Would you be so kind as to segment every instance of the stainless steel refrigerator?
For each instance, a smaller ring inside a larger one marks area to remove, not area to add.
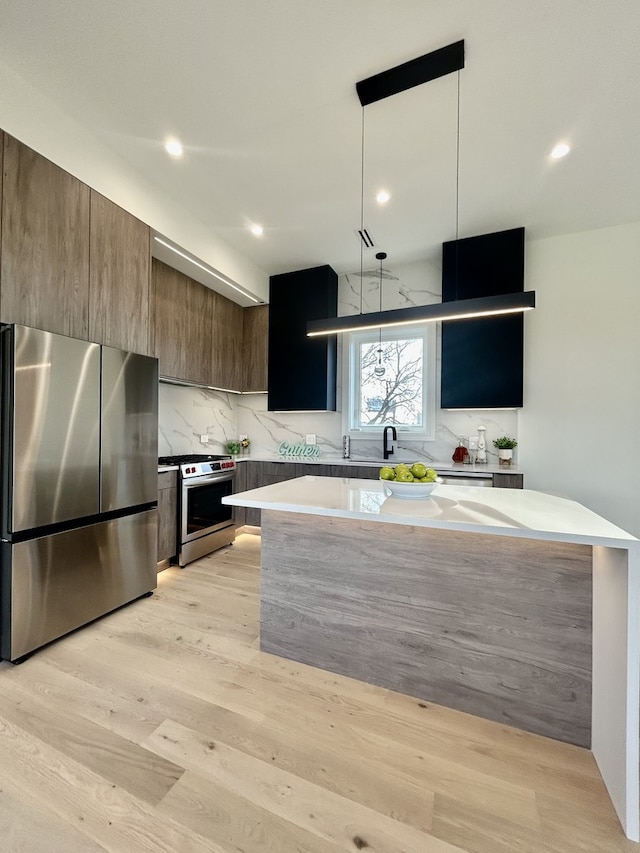
[[[156,585],[157,519],[157,406],[158,368],[156,359],[19,325],[0,326],[1,401],[0,406],[1,494],[0,593],[0,658],[17,662],[47,643],[151,591]]]

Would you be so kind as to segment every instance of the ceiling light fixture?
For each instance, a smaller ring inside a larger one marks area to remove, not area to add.
[[[554,147],[550,153],[550,157],[555,160],[560,159],[566,156],[570,151],[570,146],[566,143],[558,143]]]
[[[264,230],[262,226],[258,224],[253,224],[250,228],[251,233],[255,236],[258,237],[262,236],[264,232]]]
[[[174,158],[178,158],[182,157],[184,153],[184,149],[182,144],[178,139],[173,138],[168,140],[167,140],[164,147],[167,153]]]
[[[247,291],[241,288],[232,282],[183,252],[174,246],[155,235],[154,240],[160,244],[205,272],[210,275],[216,278],[224,284],[230,287],[242,295],[258,304],[262,301]]]
[[[467,319],[525,312],[535,307],[535,291],[529,291],[476,298],[462,299],[454,301],[382,311],[363,314],[361,298],[360,314],[307,322],[307,336],[311,337],[371,329]],[[356,88],[363,109],[362,158],[363,188],[361,214],[361,229],[363,229],[364,179],[364,106],[429,81],[458,71],[457,98],[456,219],[456,242],[458,237],[460,118],[460,71],[464,66],[464,40],[450,45],[357,83]]]
[[[376,201],[381,205],[385,204],[389,201],[391,197],[389,193],[385,190],[382,190],[377,193],[376,197]]]

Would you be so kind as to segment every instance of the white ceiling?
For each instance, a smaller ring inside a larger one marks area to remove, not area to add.
[[[359,268],[360,250],[354,231],[360,225],[361,109],[355,90],[356,81],[463,38],[467,65],[460,75],[460,165],[459,236],[525,225],[528,237],[550,236],[640,220],[640,62],[640,2],[636,0],[289,0],[56,0],[0,0],[0,56],[4,65],[126,163],[139,179],[208,233],[220,237],[267,274],[330,263],[339,273]],[[365,108],[365,223],[390,261],[440,260],[440,243],[455,236],[457,75],[450,75]],[[181,162],[168,158],[161,145],[169,134],[181,138],[187,150]],[[571,155],[552,163],[547,153],[561,139],[573,145]],[[382,185],[393,194],[388,206],[380,209],[371,198]],[[253,221],[264,225],[265,235],[258,240],[247,231]],[[374,250],[365,254],[364,265],[374,265]]]

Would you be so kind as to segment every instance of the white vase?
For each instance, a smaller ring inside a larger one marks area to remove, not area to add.
[[[504,449],[500,448],[498,451],[499,464],[504,465],[511,465],[512,461],[513,453],[513,449]]]

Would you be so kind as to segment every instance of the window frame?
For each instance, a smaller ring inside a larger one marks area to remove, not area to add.
[[[436,324],[418,324],[413,326],[391,327],[382,330],[382,340],[386,341],[410,338],[422,338],[423,345],[423,427],[396,426],[399,439],[418,441],[435,441],[436,415]],[[380,333],[376,328],[348,333],[343,337],[342,404],[343,433],[355,440],[365,440],[379,437],[385,425],[379,424],[366,427],[354,426],[359,405],[360,389],[357,385],[357,348],[360,344],[377,342]]]

